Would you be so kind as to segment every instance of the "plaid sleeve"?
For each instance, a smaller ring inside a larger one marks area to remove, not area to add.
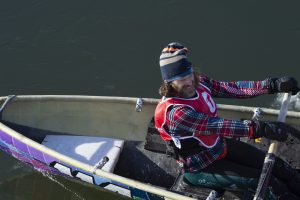
[[[237,81],[227,82],[214,80],[209,78],[205,76],[200,76],[200,82],[209,88],[210,88],[211,92],[212,92],[212,96],[216,97],[227,98],[249,98],[257,96],[264,94],[268,94],[270,85],[269,82],[270,79],[268,78],[262,81]]]
[[[191,108],[183,105],[175,106],[167,113],[167,122],[170,134],[174,136],[183,136],[182,134],[183,132],[194,133],[194,136],[197,136],[199,134],[203,134],[207,135],[212,134],[218,134],[223,136],[232,137],[249,137],[252,130],[251,126],[252,122],[248,120],[238,121],[240,120],[233,120],[225,119],[217,117],[210,117],[204,114],[205,113],[200,113],[195,111]]]

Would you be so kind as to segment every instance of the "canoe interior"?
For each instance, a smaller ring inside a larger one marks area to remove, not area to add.
[[[98,136],[125,139],[132,139],[142,141],[144,140],[147,126],[153,116],[155,107],[154,104],[145,105],[142,112],[135,112],[135,103],[136,99],[130,99],[130,101],[125,101],[121,98],[116,100],[114,99],[103,99],[67,98],[23,99],[18,97],[11,102],[10,102],[3,112],[2,115],[2,120],[22,126],[29,127],[39,131],[35,134],[43,134],[48,131],[60,133],[77,135]]]
[[[145,99],[142,112],[136,112],[135,109],[136,98],[91,97],[49,96],[18,96],[7,105],[1,114],[1,122],[7,126],[29,138],[41,144],[47,135],[91,136],[113,138],[125,140],[124,146],[114,171],[115,174],[125,177],[165,188],[170,188],[173,184],[178,174],[179,170],[176,161],[166,155],[144,150],[145,138],[158,100],[149,99]],[[219,109],[219,116],[231,119],[251,119],[253,112],[253,108],[218,105]],[[282,155],[283,158],[296,168],[300,168],[299,140],[294,140],[291,145],[290,141],[283,145]],[[300,117],[299,113],[291,112],[287,118],[287,122],[299,128],[300,121]],[[278,111],[265,109],[266,112],[262,115],[262,120],[276,120]],[[259,148],[266,148],[266,145],[261,143]],[[288,155],[293,155],[293,161]],[[0,102],[3,103],[4,99]],[[289,153],[285,150],[288,149]]]
[[[158,102],[158,99],[143,99],[144,103],[142,112],[136,112],[135,109],[137,98],[115,97],[72,96],[37,96],[16,96],[5,108],[1,114],[1,118],[7,125],[14,124],[13,128],[21,133],[26,135],[36,141],[41,142],[46,135],[53,134],[78,135],[96,136],[120,139],[131,141],[144,141],[146,136],[149,123],[153,117],[155,108]],[[279,149],[279,155],[296,168],[300,168],[300,156],[299,152],[300,140],[291,138],[286,143],[282,143]],[[253,115],[254,107],[249,107],[225,105],[218,105],[218,113],[220,117],[231,119],[251,119]],[[287,117],[286,122],[300,130],[300,112],[293,112],[289,111]],[[276,120],[279,112],[278,110],[262,108],[263,112],[260,120]],[[268,146],[268,141],[264,141],[255,145],[265,150]],[[5,98],[1,98],[0,105],[4,102]]]

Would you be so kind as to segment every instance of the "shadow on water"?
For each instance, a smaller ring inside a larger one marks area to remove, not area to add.
[[[27,174],[32,172],[31,168],[25,167],[24,168],[24,164],[20,162],[18,162],[12,157],[8,155],[1,151],[0,154],[0,158],[1,160],[5,160],[5,163],[1,163],[0,168],[1,173],[0,174],[0,186],[6,182],[11,180],[17,178],[21,177]]]
[[[27,199],[36,200],[51,200],[55,199],[58,200],[62,199],[81,200],[116,199],[121,200],[126,198],[111,192],[103,190],[102,188],[86,183],[79,182],[70,180],[70,179],[44,173],[33,171],[27,166],[15,160],[14,165],[20,165],[21,169],[14,170],[10,173],[17,173],[16,175],[11,177],[0,183],[0,200],[23,200]],[[21,170],[27,171],[27,173],[19,174]],[[9,168],[13,166],[7,165],[5,167]]]

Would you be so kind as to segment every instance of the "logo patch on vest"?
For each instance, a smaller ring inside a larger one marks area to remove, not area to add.
[[[202,92],[202,96],[208,106],[209,109],[211,113],[214,113],[216,110],[216,106],[210,95],[206,92]]]

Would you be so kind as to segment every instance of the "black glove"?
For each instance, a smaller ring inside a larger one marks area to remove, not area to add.
[[[252,137],[253,139],[263,137],[273,140],[281,141],[282,142],[287,140],[288,134],[289,126],[284,123],[280,122],[269,122],[263,121],[253,120],[253,133]]]
[[[270,78],[270,92],[271,94],[285,92],[292,92],[292,95],[294,95],[298,93],[299,91],[299,89],[297,81],[292,77],[282,77],[280,78]]]

